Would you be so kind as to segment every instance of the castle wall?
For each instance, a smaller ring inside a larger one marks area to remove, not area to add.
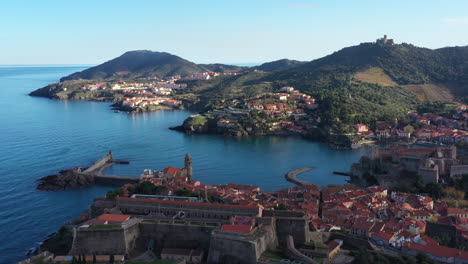
[[[125,240],[124,230],[123,228],[107,229],[98,230],[92,229],[83,229],[79,229],[74,231],[74,236],[72,248],[68,255],[90,254],[107,255],[113,254],[116,255],[125,255],[127,251]]]
[[[139,224],[140,230],[140,236],[137,242],[138,248],[146,248],[149,242],[153,239],[155,247],[159,250],[165,247],[174,248],[179,248],[196,249],[204,251],[205,253],[209,250],[211,234],[216,227],[212,226],[203,226],[193,225],[177,224],[159,223],[147,221],[144,221]]]
[[[426,234],[431,237],[448,238],[452,240],[450,246],[454,247],[455,245],[456,231],[456,227],[451,225],[447,225],[438,223],[430,222],[428,220],[426,227]]]
[[[437,164],[434,168],[421,168],[418,170],[418,174],[420,175],[424,184],[433,183],[437,183],[439,178],[439,172]]]
[[[400,157],[400,163],[405,170],[412,172],[418,172],[419,167],[421,162],[421,158],[417,157],[413,157],[405,156],[404,157]]]
[[[276,230],[278,238],[279,245],[282,247],[286,247],[287,243],[287,236],[290,235],[293,237],[296,246],[300,246],[309,241],[311,236],[310,234],[308,222],[305,218],[296,218],[276,217]]]
[[[220,263],[231,264],[256,264],[262,253],[268,249],[274,250],[278,246],[275,229],[273,225],[264,225],[257,231],[247,237],[218,233],[214,233],[211,239],[210,248],[207,262],[210,264]]]
[[[468,165],[453,165],[451,168],[450,173],[450,177],[456,177],[461,176],[465,174],[468,174]]]
[[[102,225],[98,227],[80,228],[74,230],[74,237],[72,247],[69,253],[71,255],[85,254],[110,255],[124,255],[132,251],[139,235],[138,219],[132,219],[121,225]]]
[[[172,216],[182,211],[185,213],[187,218],[221,219],[228,220],[234,216],[248,216],[255,217],[261,215],[262,211],[259,207],[253,207],[232,205],[214,204],[187,202],[178,202],[157,200],[141,199],[127,199],[118,197],[117,200],[117,207],[125,214],[135,214],[146,215],[152,213],[162,213],[168,216]]]

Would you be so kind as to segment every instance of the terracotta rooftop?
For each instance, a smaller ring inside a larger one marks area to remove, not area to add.
[[[224,225],[221,227],[221,231],[229,232],[240,233],[247,233],[251,231],[252,230],[252,226],[248,225]]]
[[[100,216],[99,215],[98,220],[103,221],[116,222],[120,222],[118,223],[124,222],[130,219],[130,216],[128,215],[109,214],[108,214],[104,214]]]

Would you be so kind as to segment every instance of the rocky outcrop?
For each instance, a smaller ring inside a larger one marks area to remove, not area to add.
[[[49,191],[58,190],[75,189],[94,184],[94,177],[91,175],[76,172],[73,170],[62,170],[59,174],[55,175],[51,175],[38,179],[39,183],[36,189]]]

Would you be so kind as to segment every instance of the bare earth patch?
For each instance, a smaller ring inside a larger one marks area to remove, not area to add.
[[[354,78],[364,82],[378,84],[384,86],[397,86],[398,84],[388,75],[381,68],[377,67],[372,67],[364,71],[360,72],[359,72],[354,75]]]
[[[419,100],[424,101],[435,101],[450,102],[457,101],[457,97],[465,96],[467,95],[468,87],[465,85],[453,83],[442,83],[438,84],[429,84],[407,85],[403,85],[404,88],[413,92],[417,95]]]

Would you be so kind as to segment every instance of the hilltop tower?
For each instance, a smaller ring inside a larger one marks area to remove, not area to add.
[[[192,166],[192,158],[190,154],[188,152],[185,157],[185,165],[186,175],[189,181],[192,181],[193,177]]]

